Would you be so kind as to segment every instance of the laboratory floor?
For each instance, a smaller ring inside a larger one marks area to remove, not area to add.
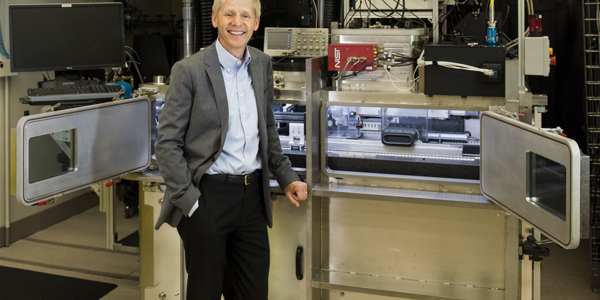
[[[115,284],[119,286],[101,299],[108,300],[140,299],[138,283],[139,277],[139,257],[137,253],[111,250],[106,250],[106,216],[95,207],[46,229],[14,243],[9,247],[0,248],[0,265],[90,280]],[[542,265],[542,300],[563,300],[567,299],[580,300],[600,300],[600,294],[591,292],[590,283],[589,240],[584,240],[578,249],[568,251],[550,244],[551,256],[545,259]],[[134,230],[138,220],[136,216],[130,219],[118,221],[118,227],[120,231]]]
[[[0,265],[10,267],[108,283],[116,284],[118,287],[100,299],[102,300],[121,300],[140,299],[139,284],[139,253],[124,251],[106,250],[106,214],[99,211],[98,205],[64,221],[13,243],[8,247],[0,248]],[[134,231],[140,226],[138,216],[128,219],[122,217],[117,220],[117,228],[121,231],[127,230]],[[119,201],[115,201],[115,211],[123,211]]]

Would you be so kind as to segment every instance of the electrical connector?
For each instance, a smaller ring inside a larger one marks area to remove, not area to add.
[[[484,69],[483,74],[487,76],[494,76],[495,74],[496,73],[492,70],[488,69]]]

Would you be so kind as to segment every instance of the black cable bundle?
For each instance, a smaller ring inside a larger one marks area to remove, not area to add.
[[[195,52],[199,51],[200,48],[204,48],[208,46],[214,42],[218,36],[218,30],[212,27],[212,18],[211,20],[213,0],[194,0],[194,9],[195,31]]]
[[[341,18],[344,16],[340,16],[342,12],[342,7],[343,3],[342,0],[322,0],[320,1],[325,1],[325,5],[324,24],[323,28],[326,28],[331,29],[331,22],[340,22]]]
[[[340,24],[339,28],[344,28],[345,22],[344,7],[344,3],[343,1],[339,1],[338,8],[338,16]]]

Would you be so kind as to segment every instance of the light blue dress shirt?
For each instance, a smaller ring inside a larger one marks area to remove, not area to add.
[[[258,154],[259,146],[258,117],[255,95],[248,66],[251,59],[247,47],[242,62],[225,49],[217,38],[216,47],[227,94],[229,116],[226,137],[221,154],[212,166],[207,170],[206,174],[223,174],[238,175],[249,174],[261,168],[261,161]],[[198,206],[198,200],[187,215],[191,216]]]

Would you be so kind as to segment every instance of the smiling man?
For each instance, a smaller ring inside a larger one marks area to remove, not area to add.
[[[156,230],[165,222],[177,229],[183,241],[188,275],[187,300],[220,300],[222,295],[228,300],[266,300],[268,291],[269,245],[266,225],[273,226],[269,184],[269,171],[274,175],[292,204],[299,207],[298,202],[307,198],[307,187],[291,168],[291,163],[282,153],[272,109],[274,99],[272,68],[270,57],[246,44],[260,25],[260,0],[214,0],[212,22],[219,32],[219,39],[208,47],[174,65],[164,107],[159,122],[160,126],[155,148],[160,170],[167,186]]]

